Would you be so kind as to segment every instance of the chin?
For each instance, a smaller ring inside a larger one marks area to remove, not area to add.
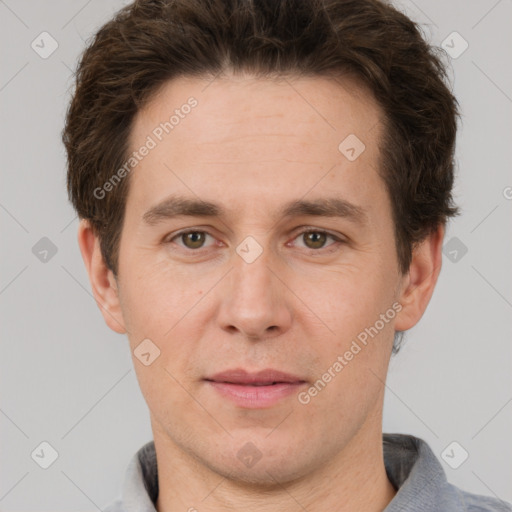
[[[305,477],[307,472],[302,467],[302,471],[297,466],[296,461],[286,461],[280,463],[261,459],[257,464],[250,468],[243,468],[236,457],[230,464],[219,464],[217,460],[210,468],[218,474],[229,480],[233,484],[256,491],[271,491],[274,489],[282,489],[282,486]]]
[[[277,437],[272,441],[263,437],[253,436],[254,442],[248,441],[246,435],[242,441],[237,440],[224,450],[225,455],[211,452],[207,454],[207,460],[203,459],[202,463],[207,466],[213,471],[234,483],[244,487],[248,486],[257,489],[270,491],[273,487],[278,488],[285,484],[304,478],[314,469],[314,461],[308,460],[304,451],[300,446],[288,444],[291,440]]]

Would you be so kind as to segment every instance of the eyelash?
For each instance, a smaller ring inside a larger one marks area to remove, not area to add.
[[[325,234],[336,242],[324,247],[317,249],[311,249],[306,247],[306,250],[312,253],[329,253],[335,251],[336,248],[328,250],[332,246],[336,246],[340,244],[346,243],[346,241],[338,237],[327,231],[318,229],[311,227],[305,227],[303,230],[296,234],[293,240],[306,233]],[[190,233],[203,233],[213,237],[208,231],[196,229],[187,229],[177,233],[170,238],[168,236],[163,242],[167,244],[173,243],[174,240]],[[201,247],[197,249],[192,249],[182,246],[178,246],[183,250],[190,253],[198,253],[205,250],[205,248]]]

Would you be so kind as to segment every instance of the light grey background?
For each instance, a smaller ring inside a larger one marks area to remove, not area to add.
[[[140,446],[152,438],[147,408],[138,387],[126,338],[108,330],[92,297],[76,240],[77,220],[65,193],[65,158],[60,136],[77,58],[87,40],[124,2],[109,0],[35,2],[26,0],[0,0],[0,80],[1,158],[0,219],[2,228],[0,290],[2,348],[0,362],[1,396],[0,511],[90,511],[102,509],[117,496],[130,458]],[[512,56],[511,32],[512,8],[511,0],[452,1],[402,0],[399,6],[423,25],[430,40],[438,45],[456,30],[470,46],[452,62],[451,76],[464,115],[457,150],[458,173],[455,197],[464,214],[450,223],[444,243],[456,236],[467,249],[465,256],[456,246],[448,246],[438,287],[422,321],[407,334],[405,348],[391,361],[384,412],[384,431],[409,433],[427,440],[440,459],[451,482],[467,490],[512,501],[512,442],[510,436],[512,421],[512,302],[511,269],[512,179],[511,166]],[[59,457],[47,470],[38,467],[30,454],[45,440],[57,450]],[[470,455],[459,468],[454,470],[440,457],[444,449],[456,440]],[[55,52],[44,60],[30,46],[46,30],[59,44]],[[43,263],[31,250],[42,237],[50,238],[58,252]],[[448,38],[452,53],[462,48],[461,39]]]

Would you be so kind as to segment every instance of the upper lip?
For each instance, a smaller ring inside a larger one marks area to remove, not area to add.
[[[302,383],[306,381],[298,376],[273,369],[266,369],[255,372],[249,372],[241,368],[240,368],[223,371],[204,379],[210,381],[236,384],[247,385],[261,385],[277,383]]]

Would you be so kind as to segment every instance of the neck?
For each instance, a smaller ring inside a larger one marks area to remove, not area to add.
[[[169,512],[177,510],[208,512],[232,511],[263,512],[286,512],[302,508],[312,512],[331,510],[342,512],[361,510],[369,512],[382,512],[397,493],[388,479],[384,466],[381,425],[379,421],[379,431],[374,428],[370,431],[363,426],[344,449],[320,467],[290,482],[260,487],[224,477],[209,469],[185,452],[157,429],[153,429],[158,463],[159,494],[156,506],[158,512]]]

